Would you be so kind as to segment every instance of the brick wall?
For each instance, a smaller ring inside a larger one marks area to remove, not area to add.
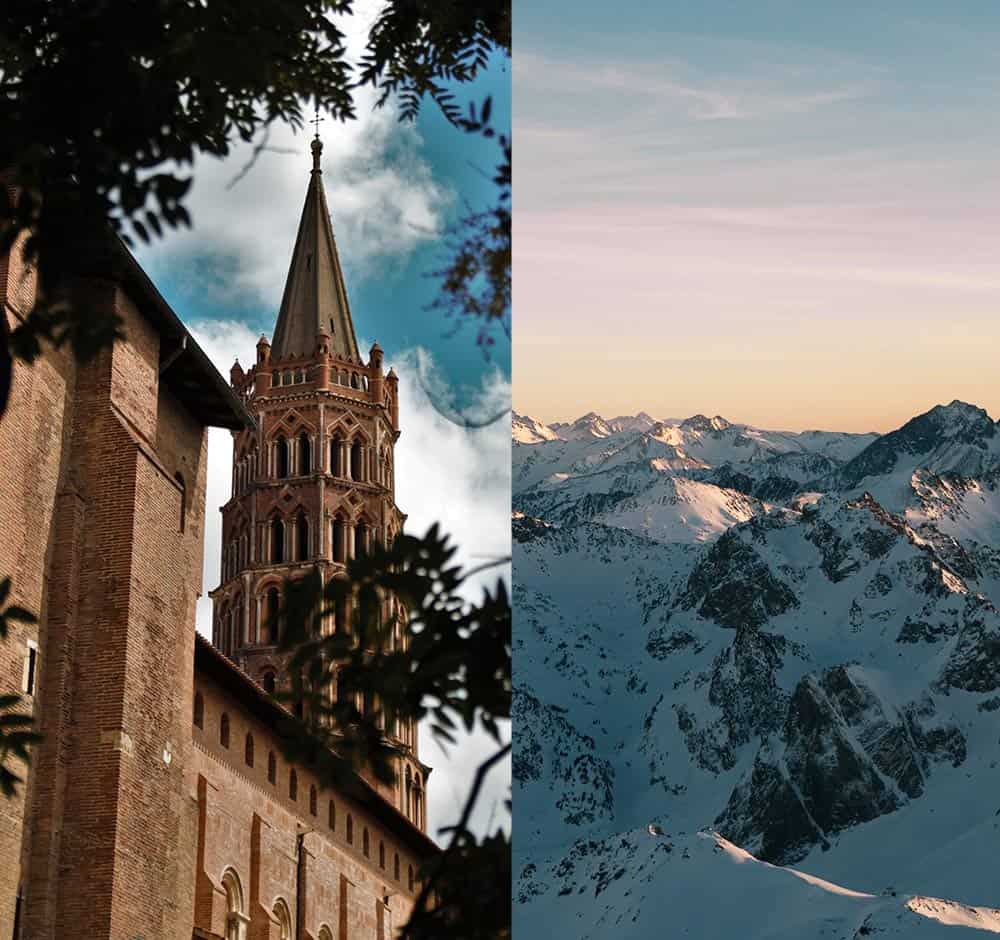
[[[293,767],[283,758],[272,728],[249,714],[227,691],[199,672],[194,683],[203,703],[203,728],[193,727],[194,750],[189,788],[199,805],[198,896],[195,927],[222,935],[225,922],[224,872],[231,869],[238,876],[247,904],[249,939],[278,937],[272,911],[283,900],[295,921],[298,896],[304,898],[303,937],[316,940],[325,924],[337,940],[375,940],[379,906],[389,898],[384,924],[403,925],[414,901],[407,884],[407,866],[417,867],[416,855],[356,801],[341,793],[319,788],[317,778],[304,766]],[[229,748],[220,744],[221,718],[225,712],[229,723]],[[275,784],[268,781],[268,753],[276,755],[277,771]],[[346,886],[347,935],[341,938],[342,892]],[[253,735],[253,767],[246,765],[246,734]],[[294,768],[297,779],[297,800],[289,797],[289,775]],[[310,787],[317,786],[317,814],[311,814]],[[297,838],[302,833],[305,864],[300,871]],[[363,834],[369,832],[369,857],[363,854]],[[394,877],[394,857],[400,855],[400,879]],[[329,802],[335,803],[335,827],[330,826]],[[380,867],[379,842],[385,846],[385,869]],[[353,843],[347,841],[347,817],[352,821]],[[297,894],[297,875],[301,870],[301,883]]]

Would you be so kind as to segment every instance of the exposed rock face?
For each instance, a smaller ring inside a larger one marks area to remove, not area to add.
[[[578,731],[559,710],[545,704],[528,692],[515,690],[512,706],[512,719],[519,731],[514,738],[512,772],[514,780],[523,783],[543,780],[558,794],[555,805],[568,825],[581,825],[612,817],[614,805],[614,771],[608,761],[597,755],[594,740]]]
[[[777,578],[756,552],[741,539],[737,527],[724,532],[689,576],[685,593],[679,601],[686,610],[697,606],[699,615],[729,629],[761,626],[770,618],[798,605],[798,600],[789,586]]]
[[[984,470],[987,447],[996,435],[996,426],[985,410],[954,400],[950,405],[934,407],[926,413],[912,419],[900,428],[879,438],[844,466],[838,475],[837,482],[842,489],[854,489],[866,478],[891,473],[904,458],[909,457],[925,458],[931,468],[974,472]],[[935,454],[943,457],[948,465],[941,467],[933,466]],[[954,445],[967,445],[956,449]]]
[[[800,681],[790,699],[781,743],[769,741],[759,749],[750,778],[737,785],[724,812],[715,820],[721,832],[770,862],[787,863],[801,859],[814,844],[823,845],[838,832],[892,811],[923,793],[931,760],[965,761],[965,742],[960,730],[953,725],[924,727],[921,722],[935,718],[930,700],[898,711],[872,691],[862,668],[846,665],[807,675]]]
[[[734,843],[775,864],[801,861],[803,869],[869,863],[858,848],[893,832],[923,853],[923,829],[913,839],[906,827],[961,818],[961,825],[994,833],[1000,792],[996,718],[1000,714],[1000,434],[981,410],[953,402],[879,438],[770,432],[705,417],[629,431],[629,421],[613,421],[610,436],[516,448],[515,616],[530,619],[530,630],[514,627],[519,688],[516,710],[515,799],[520,823],[532,836],[520,842],[520,894],[530,913],[535,897],[557,898],[570,924],[595,924],[586,938],[647,936],[660,925],[629,933],[629,923],[642,924],[647,879],[656,886],[663,857],[649,860],[644,872],[628,863],[640,831],[644,842],[680,843],[680,837],[711,825]],[[928,851],[952,852],[939,831],[928,825]],[[649,840],[651,818],[666,834],[662,840]],[[676,850],[669,864],[686,865],[686,854]],[[653,537],[653,521],[670,519]]]

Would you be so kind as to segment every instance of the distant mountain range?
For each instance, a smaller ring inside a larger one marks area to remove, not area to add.
[[[515,414],[513,425],[515,676],[515,933],[530,940],[555,931],[581,938],[669,936],[766,938],[962,937],[973,929],[1000,931],[1000,883],[990,863],[1000,845],[1000,508],[1000,432],[985,410],[957,401],[933,408],[890,433],[773,432],[713,416],[661,421],[644,414],[606,419],[592,412],[571,423],[549,425]]]

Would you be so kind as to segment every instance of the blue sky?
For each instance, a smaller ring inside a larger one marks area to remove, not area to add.
[[[614,414],[644,409],[662,417],[703,411],[769,426],[886,430],[938,402],[964,397],[1000,416],[1000,390],[990,352],[1000,341],[1000,285],[993,248],[1000,215],[1000,126],[995,117],[1000,97],[999,7],[994,4],[719,2],[624,5],[611,20],[604,5],[542,3],[516,6],[515,99],[516,103],[515,274],[517,357],[514,407],[548,420],[572,418],[591,409]]]
[[[442,264],[444,233],[470,207],[485,208],[496,198],[491,179],[499,154],[496,145],[452,128],[427,104],[415,125],[399,125],[393,109],[371,111],[372,94],[361,93],[357,121],[344,125],[322,122],[324,181],[362,355],[376,339],[400,377],[400,438],[396,448],[396,495],[410,531],[421,535],[436,521],[459,548],[455,562],[469,568],[510,554],[510,417],[475,429],[447,420],[447,405],[475,418],[509,414],[510,345],[500,331],[489,361],[476,344],[475,323],[449,337],[453,323],[424,308],[435,295],[436,283],[425,275]],[[230,184],[248,161],[250,147],[240,146],[224,161],[202,160],[197,165],[189,204],[194,230],[174,232],[137,252],[149,274],[224,376],[237,355],[245,365],[253,361],[256,336],[273,330],[312,166],[310,127],[296,135],[288,127],[275,127],[256,165],[235,187]],[[229,431],[209,430],[203,594],[197,608],[197,630],[210,637],[212,612],[207,592],[219,584],[221,548],[220,506],[230,497],[232,445]],[[422,754],[436,769],[427,797],[430,834],[453,820],[478,761],[490,750],[490,742],[478,733],[464,739],[447,758],[422,733]],[[510,65],[499,56],[481,80],[460,92],[478,102],[492,94],[496,126],[510,123]],[[474,824],[483,826],[508,792],[509,766],[492,773]],[[361,0],[347,34],[355,49],[364,26],[375,14],[379,0]],[[502,566],[488,573],[491,581],[510,572]],[[485,573],[468,586],[478,596]]]
[[[500,151],[495,143],[453,128],[433,104],[426,104],[414,125],[398,125],[393,110],[373,114],[368,95],[362,97],[357,123],[336,126],[329,118],[319,126],[324,143],[324,177],[359,341],[369,344],[377,339],[389,356],[418,347],[426,348],[460,408],[473,401],[483,380],[498,371],[504,378],[510,375],[510,344],[502,330],[494,329],[496,343],[487,359],[476,342],[477,324],[468,321],[452,336],[455,322],[425,308],[435,298],[438,281],[429,275],[447,259],[446,234],[469,207],[483,209],[494,203],[497,189],[490,181]],[[204,161],[196,167],[191,207],[195,230],[190,233],[171,233],[166,240],[141,249],[138,254],[166,298],[188,324],[211,322],[239,323],[258,333],[272,333],[311,166],[309,131],[294,136],[289,128],[275,128],[270,140],[274,151],[265,151],[247,177],[230,189],[226,188],[247,160],[247,148],[241,146],[225,161]],[[499,54],[477,83],[457,89],[459,99],[479,102],[492,95],[495,127],[510,130],[510,64]]]

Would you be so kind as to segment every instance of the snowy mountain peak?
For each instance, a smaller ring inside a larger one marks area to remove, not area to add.
[[[898,469],[907,480],[918,465],[937,472],[955,472],[971,475],[981,473],[988,465],[997,461],[997,427],[984,409],[956,400],[947,405],[938,405],[913,418],[897,429],[878,438],[844,466],[840,475],[839,485],[844,488],[857,487],[866,477],[889,474]]]
[[[730,422],[718,415],[710,418],[702,414],[697,414],[683,420],[680,424],[681,428],[700,432],[723,431],[732,426]]]
[[[637,415],[631,416],[618,416],[612,419],[608,423],[609,427],[616,433],[628,431],[647,431],[657,424],[656,420],[651,417],[648,413],[641,411]]]
[[[592,438],[604,438],[610,436],[615,432],[602,417],[595,412],[591,411],[577,419],[571,424],[556,424],[551,427],[558,431],[560,437],[569,440],[576,440]]]
[[[546,441],[559,440],[559,436],[554,430],[537,419],[514,412],[512,416],[512,435],[515,442],[526,444],[534,444]]]

